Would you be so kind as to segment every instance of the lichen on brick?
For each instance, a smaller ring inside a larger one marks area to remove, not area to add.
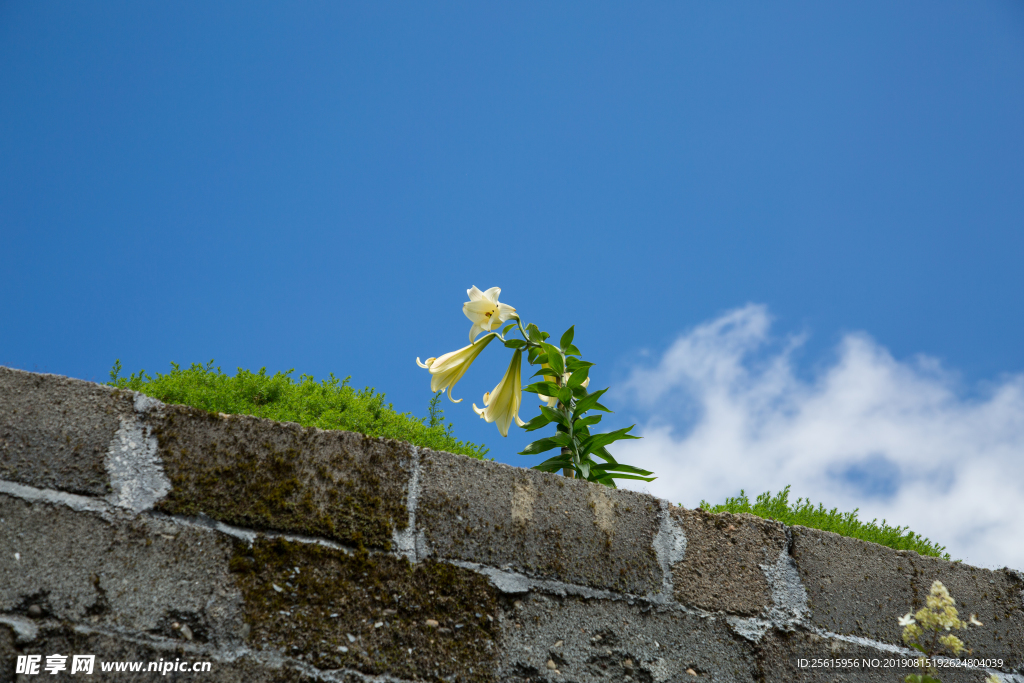
[[[407,444],[345,432],[331,432],[242,416],[223,417],[180,406],[168,406],[153,428],[172,491],[156,508],[166,513],[187,515],[204,514],[223,522],[256,529],[286,531],[332,539],[355,545],[362,543],[372,547],[390,548],[393,530],[406,528],[408,517],[405,501],[411,450]]]
[[[260,538],[251,547],[239,541],[231,566],[244,599],[245,620],[250,626],[248,641],[253,647],[276,649],[321,669],[351,668],[372,675],[388,674],[417,680],[482,682],[495,680],[497,592],[484,577],[453,565],[431,562],[414,565],[402,558],[386,555],[370,555],[365,549],[351,553],[318,545]]]

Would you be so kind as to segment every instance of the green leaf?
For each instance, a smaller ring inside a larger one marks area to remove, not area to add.
[[[613,477],[619,479],[627,479],[647,481],[648,482],[657,479],[657,477],[646,477],[637,475],[612,473],[607,476]]]
[[[607,388],[587,395],[578,401],[573,414],[574,419],[583,413],[598,406],[598,399],[608,390]],[[597,408],[606,412],[612,412],[602,406]]]
[[[574,326],[571,326],[562,336],[559,345],[563,351],[572,343],[574,335]]]
[[[517,339],[511,339],[504,342],[504,346],[507,348],[513,348],[513,349],[525,347],[527,342]]]
[[[580,445],[580,456],[585,455],[600,447],[605,446],[618,440],[627,439],[639,439],[639,437],[628,434],[628,431],[632,429],[635,425],[624,428],[611,432],[593,435],[584,440]]]
[[[558,442],[553,438],[544,438],[529,444],[523,451],[518,454],[523,455],[532,455],[550,450],[553,448],[560,447],[564,444]]]
[[[596,424],[601,421],[603,416],[599,415],[594,415],[584,418],[580,419],[574,422],[574,429],[577,430],[581,427],[586,426],[590,426]]]
[[[562,357],[560,351],[552,345],[545,342],[541,345],[547,356],[547,362],[551,369],[552,369],[558,378],[564,373],[564,366]]]
[[[602,447],[593,450],[593,454],[603,459],[609,463],[615,463],[617,462],[613,456],[608,452],[606,448],[602,446]]]
[[[534,431],[548,425],[552,421],[542,414],[530,419],[523,428],[527,431]]]
[[[570,388],[580,387],[587,378],[589,371],[589,367],[584,367],[578,369],[573,372],[568,379],[567,384]]]
[[[573,468],[572,458],[568,455],[560,455],[549,459],[533,467],[532,469],[548,472],[557,472],[560,470],[567,468]]]
[[[620,463],[606,463],[593,466],[597,469],[608,472],[621,472],[646,476],[651,476],[652,472],[632,466]]]
[[[535,324],[529,323],[526,328],[530,341],[540,344],[544,339],[543,334]]]
[[[573,392],[569,387],[562,387],[559,391],[557,395],[558,399],[563,405],[568,406],[572,398]]]
[[[537,347],[530,347],[528,351],[528,361],[531,365],[535,365],[541,362],[539,358],[541,354]]]
[[[573,372],[582,367],[590,367],[594,366],[594,363],[584,361],[574,357],[567,357],[565,365],[568,372]]]
[[[578,348],[574,345],[570,344],[565,350],[566,355],[580,356],[582,355]]]
[[[510,330],[518,326],[516,322],[511,322],[504,327],[501,332],[502,337],[506,336]]]
[[[546,332],[541,331],[541,337],[542,341],[547,339],[551,336]]]
[[[550,437],[551,441],[561,446],[566,447],[571,447],[573,439],[567,432],[562,431],[558,431],[554,436]]]
[[[550,397],[557,397],[561,388],[554,384],[553,382],[537,382],[529,385],[523,388],[524,391]]]
[[[554,377],[553,371],[548,368],[541,368],[531,376],[539,376]]]
[[[542,414],[551,422],[557,422],[568,428],[570,425],[568,417],[559,411],[554,410],[546,406],[541,406],[540,409]]]
[[[587,459],[583,459],[580,463],[578,469],[579,473],[581,474],[583,479],[589,480],[591,474],[590,469],[591,461]]]

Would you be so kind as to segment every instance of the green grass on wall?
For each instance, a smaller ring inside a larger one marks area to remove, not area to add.
[[[951,556],[945,552],[945,548],[911,531],[906,527],[891,527],[884,520],[878,525],[877,519],[867,523],[858,519],[858,508],[852,512],[840,513],[837,508],[826,510],[820,502],[816,508],[810,501],[799,498],[792,505],[788,499],[790,487],[787,486],[774,497],[768,491],[759,495],[752,506],[742,489],[739,496],[726,499],[726,503],[713,506],[706,501],[701,502],[700,507],[710,512],[750,513],[763,518],[776,520],[789,526],[798,525],[832,532],[842,535],[876,543],[900,550],[913,550],[920,554],[938,557],[949,560]]]
[[[127,377],[120,376],[121,364],[117,360],[111,372],[110,386],[137,391],[167,403],[187,405],[210,412],[251,415],[274,420],[294,422],[303,426],[351,431],[373,436],[403,440],[416,445],[482,459],[489,450],[484,446],[458,440],[453,434],[453,426],[445,421],[438,393],[430,400],[427,417],[417,418],[409,413],[399,413],[373,388],[356,390],[332,374],[325,380],[318,382],[310,375],[301,375],[297,380],[292,377],[294,370],[269,376],[263,368],[257,373],[239,368],[235,376],[227,375],[211,361],[205,365],[194,364],[185,370],[173,362],[171,372],[151,377],[142,370]],[[896,549],[913,550],[921,554],[950,559],[945,548],[902,527],[858,520],[858,510],[841,514],[837,509],[827,510],[820,504],[816,507],[802,498],[790,504],[788,486],[774,497],[768,492],[761,494],[752,505],[744,492],[718,506],[702,501],[700,507],[711,512],[749,513],[789,525],[802,525],[880,544]]]
[[[349,378],[341,380],[332,375],[319,383],[310,375],[301,375],[297,381],[292,376],[293,370],[268,376],[264,367],[257,373],[240,368],[233,377],[214,367],[212,359],[207,365],[194,364],[185,370],[173,362],[171,372],[150,377],[143,369],[127,378],[120,376],[121,365],[118,359],[111,372],[110,386],[137,391],[167,403],[187,405],[210,412],[250,415],[280,421],[294,422],[306,427],[352,431],[371,436],[403,440],[416,445],[482,459],[488,450],[485,446],[457,440],[450,423],[446,424],[438,394],[430,401],[427,417],[417,418],[409,413],[398,413],[383,395],[372,388],[357,390],[348,385]]]

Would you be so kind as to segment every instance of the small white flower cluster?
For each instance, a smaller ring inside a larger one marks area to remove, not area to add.
[[[933,656],[941,653],[927,651],[921,640],[926,631],[937,633],[954,629],[966,629],[970,626],[983,626],[973,613],[967,621],[961,620],[953,599],[948,590],[940,581],[936,580],[932,585],[924,607],[915,614],[908,613],[898,620],[899,625],[903,627],[902,637],[905,644],[929,656]],[[954,655],[958,656],[967,649],[963,642],[955,635],[950,633],[937,637],[936,641]],[[985,683],[1002,683],[997,676],[991,675]],[[919,666],[924,669],[926,660],[923,656],[919,661]]]

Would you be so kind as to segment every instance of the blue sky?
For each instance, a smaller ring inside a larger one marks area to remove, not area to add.
[[[646,3],[489,3],[105,3],[100,5],[0,2],[0,364],[102,381],[116,357],[131,371],[215,359],[220,366],[344,375],[384,391],[399,410],[425,415],[430,383],[414,362],[466,344],[465,289],[498,286],[523,317],[556,334],[576,323],[579,347],[596,364],[594,386],[610,386],[615,426],[636,422],[647,438],[625,450],[665,473],[650,491],[686,504],[792,483],[795,493],[923,529],[972,562],[1024,566],[1024,546],[999,549],[995,539],[1022,530],[1024,508],[980,509],[953,521],[922,501],[931,485],[945,504],[983,495],[983,471],[1003,480],[1024,455],[1024,406],[1017,413],[1024,357],[1024,7],[1019,3]],[[497,382],[508,358],[491,348],[455,390],[468,401],[446,409],[460,437],[488,444],[497,460],[525,466],[523,433],[503,439],[468,408]],[[919,444],[942,426],[955,428],[944,456]],[[861,444],[843,434],[885,434]],[[1012,487],[988,498],[1024,496]]]

